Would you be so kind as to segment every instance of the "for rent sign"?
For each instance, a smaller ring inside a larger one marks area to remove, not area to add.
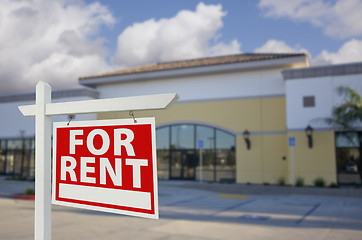
[[[65,123],[54,123],[53,144],[53,185],[52,202],[55,204],[123,214],[158,219],[157,169],[156,162],[155,125],[154,118],[138,118],[136,124],[132,119],[91,121],[81,122],[71,122],[70,126]]]

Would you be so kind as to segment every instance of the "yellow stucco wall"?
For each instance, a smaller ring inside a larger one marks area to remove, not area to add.
[[[138,111],[134,113],[136,117],[143,117],[156,116],[156,125],[158,125],[187,122],[202,123],[226,129],[236,134],[236,181],[240,183],[263,183],[276,184],[280,178],[284,178],[287,182],[291,183],[290,174],[290,149],[288,146],[288,136],[295,136],[297,141],[297,145],[294,150],[295,162],[295,177],[299,176],[303,177],[306,185],[312,184],[314,179],[318,177],[323,177],[329,183],[336,182],[334,139],[333,132],[315,132],[314,135],[315,148],[309,149],[307,145],[307,139],[304,132],[286,133],[286,126],[285,97],[271,97],[269,98],[258,98],[227,100],[196,102],[185,102],[174,105],[171,109],[159,111]],[[128,113],[107,113],[98,115],[98,119],[121,118],[129,118]],[[251,149],[247,150],[242,134],[245,129],[250,130]]]
[[[283,97],[279,97],[277,98],[266,98],[262,99],[260,109],[261,107],[262,118],[262,122],[261,131],[285,131],[286,129],[286,107],[285,98]]]
[[[287,152],[286,135],[282,134],[274,134],[270,135],[255,135],[250,137],[251,143],[251,149],[246,151],[245,142],[242,136],[238,136],[237,141],[237,182],[246,183],[262,183],[277,184],[279,179],[282,178],[287,179],[288,172]]]
[[[286,179],[288,163],[287,165],[287,152],[286,135],[267,135],[262,137],[263,139],[262,153],[263,163],[263,182],[266,183],[277,184],[280,178]]]
[[[171,108],[166,110],[152,111],[138,111],[134,113],[136,117],[144,117],[155,116],[157,125],[165,124],[175,122],[197,122],[215,125],[228,129],[235,132],[240,132],[246,129],[252,132],[259,131],[285,131],[285,97],[277,97],[275,98],[258,98],[231,100],[212,101],[200,102],[189,102],[176,104]],[[129,118],[128,113],[102,113],[98,115],[98,119],[123,118]]]
[[[289,132],[288,135],[296,137],[296,145],[294,148],[294,157],[295,175],[295,179],[301,176],[304,180],[305,185],[313,185],[314,180],[320,177],[325,180],[327,185],[330,185],[332,183],[337,183],[336,164],[335,142],[334,137],[334,132],[330,131],[318,131],[313,133],[313,147],[311,148],[308,147],[308,141],[305,132]],[[289,147],[288,169],[291,169],[291,152]],[[289,183],[291,183],[291,174],[289,174],[288,179]]]
[[[247,150],[245,142],[242,136],[238,136],[236,141],[237,145],[236,150],[236,181],[240,183],[262,183],[262,151],[260,151],[261,143],[261,136],[250,136],[251,146],[250,150]]]

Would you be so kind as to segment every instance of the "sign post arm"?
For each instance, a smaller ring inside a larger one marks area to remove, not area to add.
[[[46,115],[49,116],[61,115],[84,114],[94,113],[113,112],[133,111],[150,110],[155,110],[168,109],[178,100],[179,96],[175,93],[170,93],[168,94],[163,94],[143,96],[131,97],[115,98],[79,101],[69,102],[54,103],[50,103],[46,104]],[[23,113],[24,116],[34,116],[36,105],[25,105],[23,106],[19,106],[19,110]]]
[[[39,82],[36,87],[35,125],[36,134],[35,141],[36,146],[35,151],[35,194],[36,192],[35,201],[35,240],[51,240],[51,116],[46,116],[46,104],[51,103],[51,88],[47,83]]]

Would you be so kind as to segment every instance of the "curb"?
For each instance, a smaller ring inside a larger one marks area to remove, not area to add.
[[[16,194],[13,194],[12,197],[13,199],[28,200],[35,200],[35,196],[33,195]]]
[[[278,194],[295,195],[309,195],[320,196],[343,197],[347,197],[362,198],[362,189],[342,188],[330,188],[304,187],[278,186],[265,186],[261,185],[229,184],[221,184],[215,183],[211,184],[199,183],[194,183],[188,182],[181,187],[209,191],[227,194],[245,194],[268,195]]]

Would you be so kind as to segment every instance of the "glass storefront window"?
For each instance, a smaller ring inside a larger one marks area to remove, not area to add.
[[[336,134],[336,150],[337,170],[337,174],[338,184],[361,184],[362,180],[362,168],[361,152],[362,132],[340,132]]]
[[[1,140],[0,143],[0,149],[5,150],[6,148],[6,140]]]
[[[191,149],[195,148],[194,127],[194,125],[184,124],[186,125],[176,125],[171,127],[171,148],[180,149]]]
[[[197,142],[200,140],[204,141],[203,142],[203,148],[206,149],[214,149],[214,138],[215,140],[214,133],[214,128],[207,127],[203,126],[196,126],[196,130]]]
[[[169,158],[170,158],[169,154],[169,150],[157,150],[157,164],[158,172],[157,170],[158,178],[161,179],[168,179],[169,177]]]
[[[14,151],[9,151],[13,156],[14,161],[13,164],[13,168],[12,170],[14,175],[18,176],[22,175],[23,169],[22,170],[23,158],[23,154],[22,150],[16,150]]]
[[[26,139],[24,145],[25,143],[25,149],[30,150],[35,149],[35,140],[33,139]]]
[[[14,160],[14,155],[9,153],[6,154],[5,163],[5,174],[13,174]]]
[[[203,161],[202,168],[202,177],[203,181],[213,182],[215,177],[214,157],[214,150],[210,150],[206,149],[202,151],[202,158],[203,156],[202,163]],[[201,176],[200,171],[200,150],[198,150],[197,153],[197,158],[198,160],[196,168],[196,179],[200,179]]]
[[[156,130],[157,139],[156,143],[157,147],[158,150],[165,149],[169,149],[170,145],[170,140],[169,127],[164,127]]]
[[[0,174],[13,175],[15,176],[30,177],[34,175],[34,158],[35,140],[33,139],[25,138],[23,139],[9,139],[11,140],[4,139],[0,140]]]
[[[228,150],[217,150],[216,155],[216,180],[219,181],[234,182],[235,180],[235,155],[234,151]]]
[[[361,176],[360,172],[361,170],[360,157],[360,152],[358,148],[338,148],[336,149],[337,161],[337,173],[338,183],[341,184],[361,184]]]
[[[235,137],[232,135],[228,133],[223,131],[217,130],[216,133],[216,148],[219,149],[234,149],[235,147]]]
[[[31,178],[35,177],[35,150],[32,150],[30,154],[30,158],[29,162],[30,160],[29,173],[29,177]]]
[[[358,133],[356,132],[350,132],[346,133],[336,133],[336,147],[359,147],[360,142],[358,137]]]
[[[4,149],[0,149],[0,174],[4,174],[5,172],[5,151]]]
[[[190,179],[199,180],[201,176],[200,169],[200,150],[197,144],[199,140],[203,140],[202,159],[203,157],[202,168],[202,177],[203,181],[223,181],[234,182],[236,174],[235,161],[235,136],[229,133],[219,129],[202,125],[194,124],[179,124],[162,127],[157,129],[156,134],[158,166],[158,177],[161,179]]]
[[[8,140],[7,148],[9,149],[16,150],[16,149],[19,150],[23,149],[23,140]]]

